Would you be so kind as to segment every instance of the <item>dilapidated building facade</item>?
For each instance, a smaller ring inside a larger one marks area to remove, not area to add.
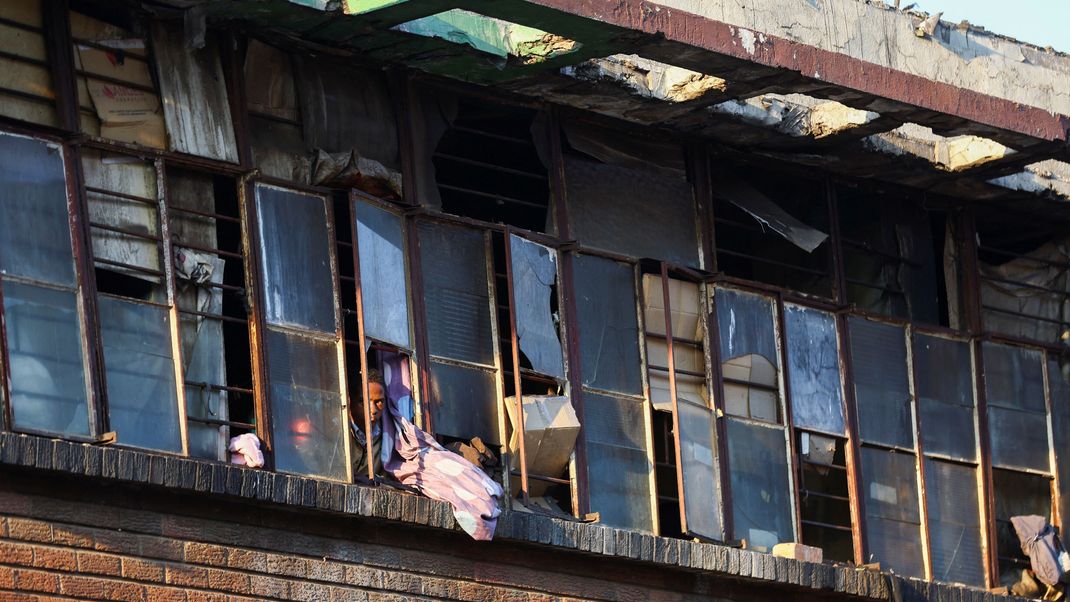
[[[1036,514],[1063,528],[1070,517],[1070,57],[873,0],[383,0],[4,0],[0,19],[0,599],[546,599],[667,600],[872,599],[990,600],[1030,567],[1009,518]],[[356,467],[350,409],[368,397],[372,370],[381,371],[391,411],[464,453],[506,490],[493,542],[471,542],[445,504],[375,481]],[[262,443],[263,467],[235,466],[230,441],[246,433]],[[820,548],[824,562],[806,562],[769,553],[787,541]]]

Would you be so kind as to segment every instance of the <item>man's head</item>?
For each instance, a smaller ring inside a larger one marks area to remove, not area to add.
[[[369,407],[371,413],[372,423],[378,421],[383,412],[386,402],[386,389],[383,376],[379,370],[369,368],[367,376],[369,393],[371,404]],[[363,399],[355,408],[357,415],[354,417],[358,424],[363,424]]]

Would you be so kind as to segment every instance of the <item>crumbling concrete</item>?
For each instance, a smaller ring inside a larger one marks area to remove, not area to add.
[[[732,100],[710,107],[712,111],[733,115],[749,122],[772,127],[783,133],[797,137],[810,136],[814,138],[822,138],[872,121],[878,118],[879,114],[875,112],[855,109],[838,102],[820,99],[800,94],[766,94],[743,100]]]
[[[605,58],[586,61],[577,65],[563,68],[562,73],[569,76],[591,81],[608,80],[624,85],[640,96],[673,102],[684,102],[701,98],[711,91],[723,92],[726,87],[726,80],[714,76],[644,58],[634,54],[617,54]]]
[[[991,180],[991,183],[1011,189],[1040,194],[1053,195],[1066,199],[1070,199],[1070,164],[1055,160],[1047,160],[1028,165],[1023,172]]]
[[[934,133],[932,129],[915,124],[909,123],[893,130],[870,136],[863,140],[864,145],[871,150],[897,155],[913,155],[927,160],[942,169],[949,171],[958,171],[976,166],[1015,153],[1012,149],[992,140],[976,136],[968,135],[945,137]]]

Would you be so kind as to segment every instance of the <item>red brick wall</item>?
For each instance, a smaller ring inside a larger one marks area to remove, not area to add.
[[[145,600],[424,600],[433,599],[527,601],[570,599],[637,600],[711,600],[711,594],[739,599],[772,599],[755,593],[752,585],[716,580],[697,572],[675,571],[509,542],[475,543],[458,532],[318,513],[293,511],[202,496],[173,494],[150,487],[124,486],[38,473],[0,470],[0,600],[76,599]],[[782,597],[766,586],[763,594]]]

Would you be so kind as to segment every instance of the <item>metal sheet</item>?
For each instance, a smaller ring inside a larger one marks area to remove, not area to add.
[[[974,461],[977,457],[976,432],[974,417],[973,375],[972,371],[970,347],[967,342],[951,340],[922,334],[915,334],[913,348],[915,367],[915,384],[921,418],[920,435],[926,452],[945,454],[961,460]]]
[[[565,162],[565,176],[568,189],[568,211],[571,235],[583,245],[638,258],[654,258],[692,267],[699,267],[696,210],[691,186],[686,179],[615,165],[602,164],[568,156]]]
[[[81,337],[81,321],[75,293],[28,285],[5,280],[3,284],[4,309],[9,364],[7,368],[11,391],[11,405],[14,427],[75,435],[89,435],[88,402]]]
[[[813,251],[828,238],[828,234],[810,226],[797,219],[760,191],[741,178],[717,177],[713,185],[718,194],[750,215],[762,225],[768,227],[808,253]]]
[[[489,299],[485,239],[480,231],[442,223],[421,222],[418,229],[425,304],[426,308],[429,351],[433,355],[488,365],[495,363]]]
[[[913,455],[872,448],[862,448],[862,474],[866,513],[865,527],[868,544],[866,560],[881,562],[882,569],[889,568],[900,574],[923,578],[920,512],[916,472],[916,461]]]
[[[118,444],[180,453],[182,446],[169,314],[167,309],[103,296],[98,300],[107,384],[109,425],[116,432]]]
[[[1044,414],[1016,410],[993,406],[988,409],[990,432],[992,465],[1006,468],[1026,468],[1047,472],[1051,471],[1049,451],[1047,420]]]
[[[334,301],[336,297],[330,255],[331,242],[327,222],[326,204],[323,198],[258,184],[256,191],[266,317],[269,323],[307,328],[333,334],[337,331]]]
[[[784,429],[759,426],[728,418],[727,427],[729,466],[731,483],[734,538],[748,540],[748,546],[759,551],[770,551],[774,543],[793,541],[791,493]]]
[[[430,374],[431,386],[430,410],[435,433],[465,440],[478,436],[490,445],[502,445],[499,433],[499,408],[496,379],[494,373],[479,369],[432,362]]]
[[[68,216],[63,160],[59,147],[26,138],[0,134],[0,154],[4,159],[0,164],[0,227],[3,231],[0,237],[0,274],[16,275],[61,285],[73,286],[75,279],[74,266]]]
[[[577,298],[576,303],[583,385],[600,389],[638,395],[642,395],[642,387],[634,272],[630,265],[598,257],[579,254],[574,263],[574,286]]]
[[[405,244],[403,224],[400,216],[365,202],[356,202],[356,222],[364,315],[365,336],[408,349],[412,347],[410,336],[405,254]]]
[[[914,449],[913,420],[911,409],[911,395],[908,381],[905,331],[900,327],[852,317],[849,321],[853,375],[861,438],[865,441],[910,449]]]
[[[273,436],[276,469],[285,472],[317,476],[344,481],[347,475],[344,441],[347,432],[343,414],[339,382],[337,351],[334,343],[268,330],[265,339],[267,359],[269,398],[271,404]]]
[[[985,583],[985,560],[982,546],[978,496],[977,468],[930,459],[925,463],[926,495],[931,548],[931,560],[934,579],[983,587]]]
[[[612,397],[585,392],[584,403],[585,430],[591,511],[600,513],[602,523],[613,527],[653,532],[653,518],[651,512],[651,497],[653,493],[650,478],[653,469],[646,447],[644,401]]]
[[[530,364],[531,368],[538,373],[564,379],[564,369],[560,337],[551,304],[556,294],[557,276],[557,254],[554,250],[510,234],[511,257],[516,319],[516,328],[520,351]]]
[[[714,415],[712,410],[704,406],[680,400],[678,404],[680,429],[681,471],[684,484],[684,505],[689,533],[710,539],[724,541],[720,512],[721,497],[717,475],[717,447],[714,438]]]
[[[836,323],[832,314],[826,312],[788,304],[785,308],[785,321],[789,379],[791,391],[793,422],[795,426],[840,435],[845,434],[843,394],[841,385]]]

